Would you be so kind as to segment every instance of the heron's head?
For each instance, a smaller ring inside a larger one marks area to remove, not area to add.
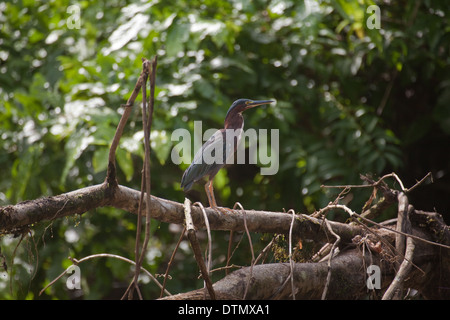
[[[225,118],[226,119],[235,115],[241,113],[246,110],[254,107],[266,104],[269,104],[275,101],[267,100],[257,100],[243,99],[239,99],[235,101],[234,101],[230,108],[229,109]]]

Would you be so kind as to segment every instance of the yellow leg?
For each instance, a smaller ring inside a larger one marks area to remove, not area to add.
[[[213,182],[214,181],[210,180],[205,184],[205,189],[210,207],[215,208],[217,207],[217,202],[216,204],[213,187]]]
[[[213,187],[213,182],[214,181],[210,180],[205,184],[205,189],[210,207],[222,213],[227,213],[232,212],[232,210],[227,208],[218,207],[215,199]]]

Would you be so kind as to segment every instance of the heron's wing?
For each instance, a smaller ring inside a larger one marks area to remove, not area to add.
[[[213,176],[225,165],[226,145],[223,143],[225,131],[223,130],[218,130],[209,138],[197,152],[191,164],[182,176],[181,187],[185,189],[186,191],[190,189],[195,182],[208,175]]]

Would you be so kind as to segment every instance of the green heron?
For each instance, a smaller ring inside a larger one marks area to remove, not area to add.
[[[209,201],[210,207],[216,208],[217,206],[214,195],[213,186],[212,182],[215,176],[221,168],[225,166],[233,156],[236,150],[241,137],[244,125],[244,119],[241,113],[248,109],[265,104],[271,103],[274,101],[266,100],[261,100],[257,101],[246,99],[240,99],[233,102],[226,115],[224,123],[224,128],[215,132],[203,145],[196,153],[190,166],[187,168],[182,177],[181,186],[185,191],[189,191],[192,187],[194,183],[206,176],[210,177],[205,185],[205,190]],[[207,159],[208,156],[214,158],[214,162]],[[230,131],[234,133],[230,135]]]

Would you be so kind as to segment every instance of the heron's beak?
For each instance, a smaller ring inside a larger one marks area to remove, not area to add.
[[[259,100],[257,101],[252,101],[247,104],[245,108],[245,110],[258,106],[266,104],[269,104],[275,102],[271,100]]]

